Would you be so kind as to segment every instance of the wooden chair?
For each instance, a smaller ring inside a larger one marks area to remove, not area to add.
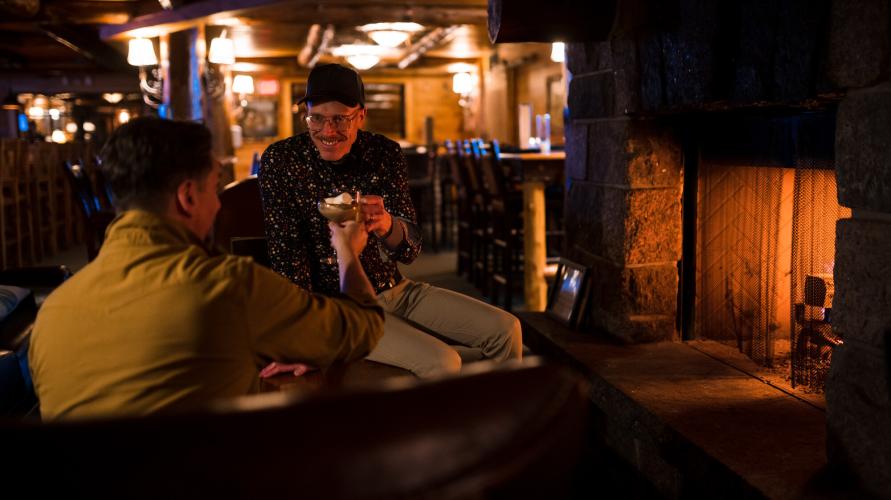
[[[0,240],[2,240],[2,267],[22,266],[33,262],[35,256],[31,197],[27,176],[27,164],[29,160],[28,144],[24,141],[13,139],[3,139],[0,143]]]
[[[219,195],[221,207],[217,214],[214,226],[214,243],[232,254],[252,256],[258,263],[269,266],[269,260],[265,236],[261,196],[257,177],[253,176],[228,184]]]
[[[436,204],[434,186],[434,171],[435,153],[431,153],[426,151],[405,151],[409,191],[416,213],[418,225],[423,235],[429,237],[430,246],[435,252],[438,248],[436,221]]]
[[[30,155],[32,159],[29,180],[33,205],[33,233],[35,237],[35,248],[38,261],[58,252],[59,248],[58,234],[55,223],[58,216],[53,186],[56,167],[62,160],[62,156],[67,153],[60,145],[41,142],[32,144],[30,148]]]
[[[63,164],[73,196],[80,211],[84,228],[84,237],[87,247],[88,261],[92,261],[96,256],[104,240],[105,230],[115,216],[114,212],[108,207],[104,206],[101,199],[96,195],[90,178],[83,161],[75,162],[66,160]]]

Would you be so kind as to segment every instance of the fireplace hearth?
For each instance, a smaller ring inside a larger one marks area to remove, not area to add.
[[[602,330],[625,342],[673,341],[708,337],[733,345],[759,363],[782,370],[797,390],[820,391],[825,386],[829,455],[833,464],[845,466],[871,491],[886,496],[891,488],[891,139],[891,1],[830,0],[814,2],[675,2],[669,24],[614,31],[606,41],[568,44],[567,63],[570,74],[567,149],[566,256],[593,269],[587,328]],[[635,2],[644,12],[658,3]]]

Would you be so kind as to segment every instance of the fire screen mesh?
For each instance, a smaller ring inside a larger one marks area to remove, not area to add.
[[[792,383],[812,385],[819,390],[829,361],[827,343],[832,340],[827,317],[822,311],[831,307],[831,294],[835,223],[850,212],[837,204],[834,172],[801,166],[797,168],[764,167],[703,164],[700,171],[698,194],[695,336],[733,345],[760,364],[782,370]]]
[[[834,287],[833,278],[836,221],[851,216],[851,209],[838,205],[834,171],[803,168],[798,168],[796,172],[794,203],[795,220],[792,233],[792,256],[791,295],[793,307],[792,311],[791,362],[791,381],[793,386],[802,385],[809,390],[822,391],[830,363],[831,347],[840,343],[831,329],[831,311]]]

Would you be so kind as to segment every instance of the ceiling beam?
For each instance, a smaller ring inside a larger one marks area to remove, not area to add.
[[[100,35],[103,40],[123,39],[136,36],[155,36],[214,22],[225,17],[233,17],[260,18],[274,22],[291,22],[301,24],[349,24],[354,25],[374,21],[408,20],[435,25],[468,24],[486,24],[486,2],[481,0],[394,0],[386,1],[330,0],[323,2],[316,0],[203,0],[169,11],[164,11],[137,17],[124,24],[102,27]]]
[[[70,75],[48,76],[19,71],[7,72],[0,71],[0,84],[7,92],[20,93],[30,92],[48,94],[71,93],[138,92],[139,81],[136,73],[130,74],[87,73]]]
[[[47,36],[78,54],[99,67],[114,71],[125,71],[131,69],[123,55],[100,40],[92,30],[72,25],[41,25],[41,29]]]

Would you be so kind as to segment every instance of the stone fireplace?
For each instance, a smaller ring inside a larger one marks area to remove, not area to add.
[[[593,269],[587,324],[628,342],[711,338],[731,343],[763,365],[789,364],[791,382],[826,388],[829,459],[848,468],[871,490],[884,495],[891,490],[891,126],[891,8],[888,1],[701,2],[682,0],[663,24],[613,31],[607,41],[568,44],[567,63],[570,73],[567,139],[566,256]]]

